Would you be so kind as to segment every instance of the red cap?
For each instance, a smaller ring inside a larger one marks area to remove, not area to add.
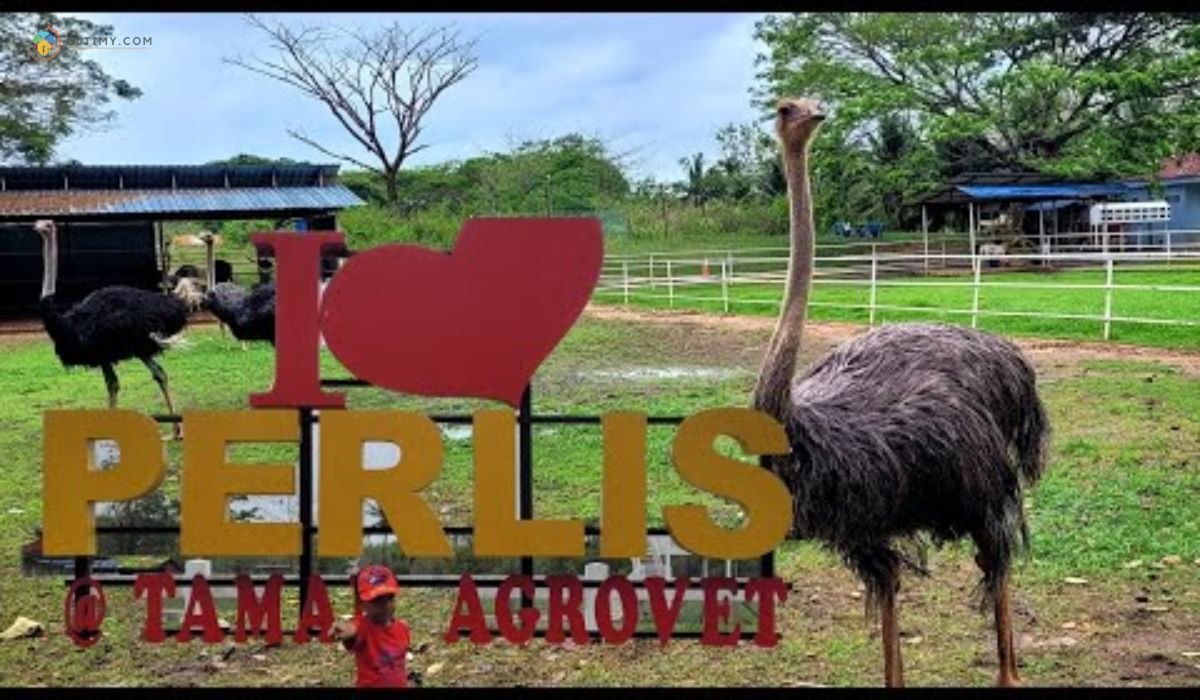
[[[396,594],[399,590],[398,583],[388,567],[380,565],[370,565],[359,572],[357,579],[358,598],[363,601],[368,601],[385,594]]]

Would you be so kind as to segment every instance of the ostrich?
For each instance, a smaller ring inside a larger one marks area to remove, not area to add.
[[[114,365],[120,361],[136,357],[146,365],[161,390],[169,413],[175,413],[166,372],[153,358],[169,346],[168,338],[182,332],[187,320],[187,304],[175,297],[119,285],[104,287],[93,292],[65,313],[60,313],[54,305],[57,270],[57,229],[51,220],[38,220],[33,227],[43,238],[44,269],[41,310],[44,326],[64,367],[78,366],[101,367],[107,386],[110,408],[116,408],[119,384]],[[174,434],[180,436],[179,425],[175,423]]]
[[[814,231],[808,168],[809,144],[825,115],[818,103],[804,98],[780,101],[775,114],[791,205],[791,257],[780,316],[764,358],[752,405],[779,420],[786,428],[792,452],[763,458],[762,463],[782,478],[793,495],[793,537],[817,539],[838,553],[867,586],[867,610],[880,612],[886,683],[889,687],[904,685],[895,606],[902,564],[922,572],[922,568],[896,544],[926,535],[935,545],[969,536],[977,546],[984,602],[994,607],[999,667],[998,685],[1018,684],[1007,583],[1012,555],[1027,542],[1021,490],[1041,475],[1050,426],[1036,390],[1034,370],[1016,347],[996,336],[966,328],[929,324],[898,324],[883,326],[833,349],[797,378],[795,374],[813,269]]]
[[[267,341],[274,345],[275,337],[275,283],[273,281],[257,285],[248,291],[244,288],[232,282],[225,282],[215,285],[207,294],[208,309],[223,323],[229,327],[234,337],[242,341]]]

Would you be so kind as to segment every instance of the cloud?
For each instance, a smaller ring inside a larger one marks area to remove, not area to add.
[[[509,147],[511,141],[552,137],[575,131],[604,138],[618,150],[639,149],[638,176],[679,177],[677,159],[699,150],[715,151],[714,131],[724,123],[753,119],[749,91],[754,79],[753,25],[759,15],[648,14],[626,15],[481,15],[333,15],[336,24],[366,26],[394,20],[428,26],[452,20],[467,36],[480,36],[478,71],[446,93],[430,114],[423,136],[431,146],[413,159],[414,165],[464,158]],[[224,63],[221,58],[239,53],[270,56],[240,15],[115,15],[86,16],[113,25],[118,34],[153,35],[151,51],[96,51],[96,57],[115,75],[127,79],[144,90],[143,98],[119,107],[118,123],[104,133],[81,134],[65,144],[61,155],[92,163],[198,163],[243,152],[327,161],[326,157],[286,135],[288,127],[298,127],[332,149],[358,154],[358,146],[323,107],[288,86]],[[330,23],[325,15],[282,15],[265,17],[293,24]]]

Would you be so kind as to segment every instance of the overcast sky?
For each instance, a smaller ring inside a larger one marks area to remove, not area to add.
[[[714,133],[722,124],[756,119],[750,96],[758,47],[752,27],[761,14],[534,14],[379,14],[262,14],[262,18],[293,24],[329,24],[368,28],[395,19],[408,25],[430,26],[453,21],[467,34],[480,36],[478,70],[449,91],[429,114],[422,139],[430,145],[411,160],[413,166],[469,157],[527,139],[552,137],[575,131],[603,138],[618,152],[636,150],[632,175],[676,179],[682,176],[678,159],[696,151],[716,152]],[[246,153],[323,162],[328,158],[287,135],[286,128],[297,127],[334,149],[361,154],[327,110],[294,88],[221,61],[224,56],[272,56],[241,14],[101,14],[62,13],[112,25],[117,36],[151,36],[149,50],[91,50],[110,73],[140,87],[145,95],[130,103],[121,102],[115,125],[66,140],[58,156],[92,164],[192,164]]]

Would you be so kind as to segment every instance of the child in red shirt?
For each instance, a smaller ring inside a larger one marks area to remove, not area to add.
[[[352,621],[340,621],[334,625],[333,632],[346,649],[355,652],[357,669],[357,687],[407,687],[406,657],[410,644],[410,631],[406,621],[394,619],[394,597],[399,589],[395,577],[387,566],[371,565],[359,572],[356,582],[357,597],[362,603],[362,609]]]

